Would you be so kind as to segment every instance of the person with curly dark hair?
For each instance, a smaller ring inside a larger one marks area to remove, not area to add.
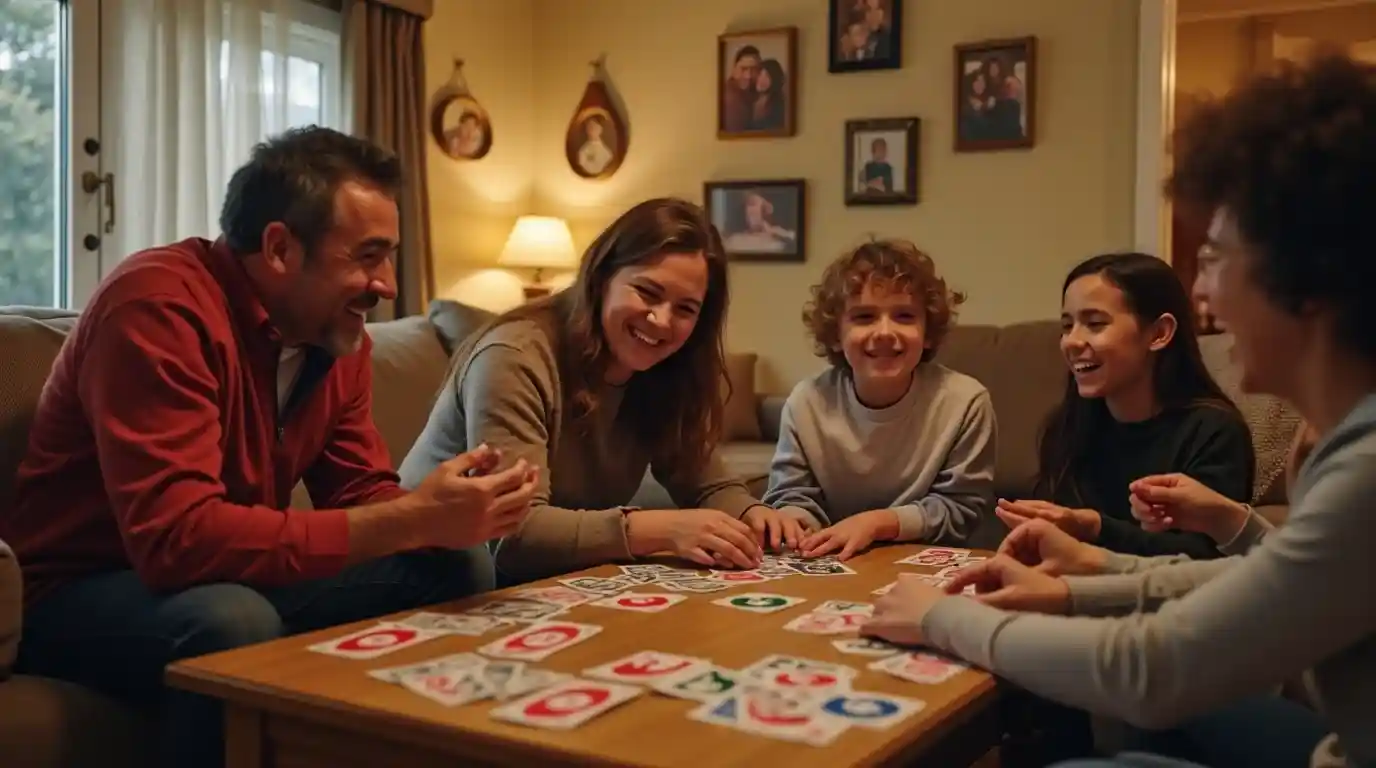
[[[817,354],[831,364],[825,371],[796,385],[786,402],[765,502],[813,531],[800,541],[802,555],[810,557],[836,552],[843,561],[877,541],[963,542],[992,508],[996,423],[990,395],[981,382],[932,361],[965,296],[949,289],[929,256],[907,241],[883,240],[863,244],[829,265],[802,315]]]
[[[1178,556],[1147,558],[1118,555],[1078,541],[1045,521],[1018,527],[999,555],[960,573],[945,591],[905,578],[881,601],[862,633],[904,643],[922,643],[971,661],[1038,695],[1156,730],[1140,734],[1150,751],[1206,765],[1376,766],[1376,518],[1376,304],[1368,295],[1376,276],[1376,230],[1364,222],[1376,197],[1376,66],[1330,54],[1303,66],[1288,64],[1241,85],[1224,99],[1203,106],[1177,132],[1173,174],[1166,188],[1178,204],[1213,212],[1195,291],[1232,335],[1245,390],[1283,397],[1301,414],[1317,439],[1291,490],[1291,509],[1286,524],[1273,530],[1255,512],[1182,474],[1133,485],[1132,505],[1143,517],[1200,527],[1230,520],[1246,554],[1197,563]],[[1274,694],[1283,684],[1303,675],[1313,708]],[[1179,765],[1138,754],[1095,765]],[[955,594],[973,583],[976,597]]]

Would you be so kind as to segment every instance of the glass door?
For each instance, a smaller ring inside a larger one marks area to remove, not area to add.
[[[78,307],[93,287],[99,271],[100,221],[104,206],[99,175],[98,0],[0,0],[0,306]],[[86,193],[81,186],[86,173],[95,191]]]

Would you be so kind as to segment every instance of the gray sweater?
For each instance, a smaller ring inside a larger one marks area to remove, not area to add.
[[[1112,558],[1113,575],[1065,579],[1071,588],[1072,617],[1010,613],[959,595],[941,599],[926,616],[922,630],[930,645],[967,659],[1039,695],[1146,727],[1167,727],[1245,696],[1263,694],[1302,674],[1352,766],[1376,764],[1376,510],[1376,397],[1370,395],[1316,446],[1299,472],[1287,525],[1268,533],[1256,518],[1228,547],[1247,554],[1200,562],[1163,562],[1171,558]]]
[[[900,524],[899,541],[962,543],[992,508],[997,424],[989,394],[978,380],[931,362],[918,366],[908,391],[894,406],[871,410],[857,399],[851,372],[833,367],[794,386],[781,415],[781,428],[764,503],[825,526],[864,511],[894,508]]]

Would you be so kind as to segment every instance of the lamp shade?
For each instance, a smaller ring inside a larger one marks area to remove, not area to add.
[[[498,261],[498,266],[524,268],[570,268],[578,263],[578,255],[574,247],[570,231],[566,223],[561,218],[540,216],[520,216],[508,237]]]

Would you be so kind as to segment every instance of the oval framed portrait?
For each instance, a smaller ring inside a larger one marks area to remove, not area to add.
[[[446,155],[457,160],[480,160],[490,151],[493,140],[492,128],[486,111],[473,97],[463,94],[452,94],[443,98],[436,104],[432,113],[431,128],[434,139]]]
[[[571,122],[566,139],[566,157],[573,171],[584,178],[601,179],[609,177],[615,173],[624,159],[626,152],[626,137],[618,122],[608,110],[602,107],[592,106],[580,110]]]

